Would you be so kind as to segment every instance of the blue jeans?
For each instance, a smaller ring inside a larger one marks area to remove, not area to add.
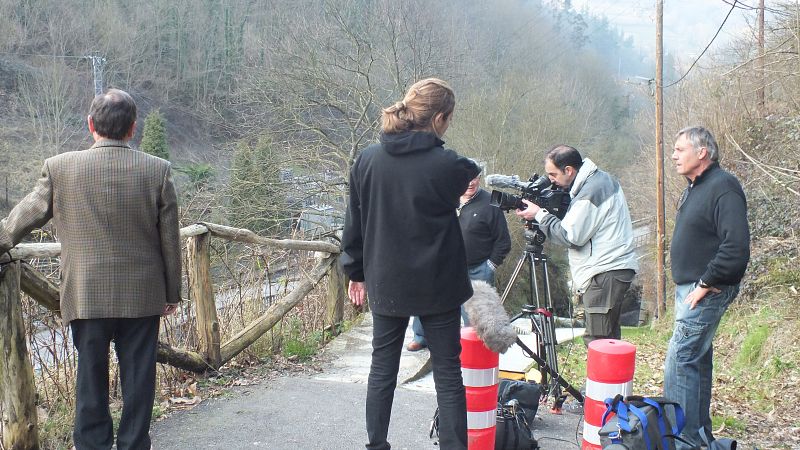
[[[420,317],[427,331],[431,356],[433,375],[439,409],[439,445],[442,450],[467,450],[467,422],[465,390],[461,373],[460,354],[461,350],[460,335],[460,321],[458,308],[443,313],[424,316]],[[396,317],[380,315],[372,312],[373,320],[372,358],[368,381],[366,405],[366,423],[369,442],[366,447],[369,450],[387,450],[391,448],[387,440],[393,400],[404,337],[408,324],[409,317]]]
[[[469,276],[470,280],[484,281],[493,286],[495,281],[495,270],[489,264],[489,260],[484,261],[484,262],[469,268]],[[427,346],[423,328],[421,323],[418,317],[414,316],[412,324],[412,329],[414,332],[414,340],[422,345]],[[465,326],[470,326],[469,319],[462,304],[461,309],[461,316]]]
[[[713,360],[713,338],[723,315],[740,290],[738,285],[716,287],[722,291],[718,293],[709,292],[692,311],[683,301],[696,288],[696,283],[676,285],[675,298],[675,325],[673,335],[670,341],[665,363],[664,396],[679,403],[684,409],[686,421],[681,437],[699,447],[701,443],[699,430],[702,426],[710,438],[712,428],[710,412]],[[676,450],[688,450],[693,448],[682,442],[676,441]]]

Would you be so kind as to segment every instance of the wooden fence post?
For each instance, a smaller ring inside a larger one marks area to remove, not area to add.
[[[201,353],[206,357],[209,363],[215,370],[221,366],[220,337],[220,330],[214,297],[210,271],[209,232],[200,235],[189,237],[187,243],[189,288],[191,297],[196,305],[197,323],[201,349]]]
[[[2,404],[3,435],[2,449],[38,450],[38,421],[35,403],[35,388],[33,370],[28,354],[26,332],[22,314],[20,295],[20,264],[15,262],[4,266],[0,275],[0,400]]]
[[[345,297],[347,297],[347,280],[339,264],[334,262],[331,267],[328,276],[327,293],[325,313],[325,327],[330,329],[332,333],[336,333],[336,325],[342,322],[343,318]]]

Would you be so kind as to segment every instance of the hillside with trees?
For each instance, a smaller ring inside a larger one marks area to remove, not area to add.
[[[622,83],[625,76],[648,70],[640,53],[602,18],[591,17],[559,2],[508,0],[488,4],[475,0],[443,3],[340,0],[286,2],[246,0],[222,3],[193,0],[163,3],[148,0],[133,8],[121,1],[92,2],[92,14],[84,14],[84,2],[72,0],[50,4],[0,0],[0,16],[5,33],[0,39],[0,73],[3,122],[0,126],[0,141],[13,164],[0,166],[0,179],[7,179],[5,211],[31,187],[43,159],[60,152],[89,147],[84,115],[93,92],[93,62],[102,57],[104,86],[129,90],[139,104],[139,132],[134,140],[142,150],[170,158],[177,170],[183,223],[205,221],[253,227],[284,237],[299,229],[327,233],[342,223],[346,174],[361,148],[376,138],[380,109],[396,100],[415,79],[434,75],[450,81],[459,97],[455,123],[448,135],[448,146],[487,163],[489,172],[529,175],[541,171],[543,151],[558,141],[573,145],[623,179],[624,169],[639,151],[640,141],[632,126],[639,108],[646,104],[645,92]]]
[[[415,80],[433,75],[451,82],[457,96],[456,116],[446,138],[448,147],[487,163],[489,173],[527,176],[542,169],[544,151],[557,142],[572,145],[622,181],[634,219],[651,220],[655,217],[654,109],[649,87],[625,83],[626,78],[654,73],[653,55],[644,55],[604,18],[575,10],[567,0],[447,0],[434,3],[422,0],[243,0],[224,2],[197,0],[128,2],[121,0],[0,0],[0,187],[0,216],[4,216],[33,185],[45,158],[91,145],[85,120],[94,91],[93,62],[102,62],[103,85],[130,91],[139,106],[139,131],[133,143],[173,162],[180,195],[182,225],[205,221],[247,228],[270,237],[333,236],[342,223],[348,170],[361,150],[378,136],[380,109],[395,102]],[[740,39],[720,54],[708,55],[684,80],[665,89],[665,154],[669,157],[673,134],[686,125],[703,124],[714,132],[721,146],[722,165],[741,178],[748,197],[753,257],[738,300],[721,330],[718,394],[722,400],[713,411],[739,438],[771,426],[795,437],[786,447],[779,438],[755,441],[762,448],[792,448],[800,425],[797,412],[800,354],[796,348],[800,281],[798,234],[800,201],[800,9],[796,1],[771,1],[763,51],[755,35]],[[643,256],[639,282],[646,309],[655,310],[654,244]],[[656,365],[667,344],[659,341],[671,328],[670,316],[657,320],[653,328],[661,334],[642,345],[642,358]],[[568,303],[564,249],[548,248],[554,262],[554,297]],[[667,162],[667,240],[671,232],[675,204],[685,184]],[[664,81],[676,81],[689,67],[669,63]],[[290,339],[298,339],[314,327],[292,321]],[[522,249],[521,228],[509,217],[516,253]],[[216,268],[237,283],[240,266]],[[31,239],[54,240],[58,232],[49,228]],[[500,272],[500,286],[508,277],[511,263]],[[277,339],[267,347],[277,351],[283,341]],[[737,406],[755,418],[736,415]],[[260,259],[251,266],[262,271]]]
[[[426,2],[368,2],[345,0],[287,2],[246,0],[238,2],[143,2],[134,9],[124,2],[92,2],[92,14],[85,14],[85,1],[67,1],[48,4],[2,0],[0,6],[3,34],[0,38],[0,74],[5,122],[0,128],[0,139],[25,167],[17,176],[8,176],[11,203],[32,183],[31,166],[54,154],[87,145],[84,114],[92,94],[92,54],[104,58],[104,84],[129,90],[140,105],[140,130],[151,111],[159,110],[166,122],[172,159],[178,167],[211,162],[220,184],[227,180],[238,143],[267,141],[289,157],[283,167],[300,174],[327,172],[338,174],[321,190],[340,191],[342,177],[360,148],[374,138],[379,110],[397,98],[411,82],[423,76],[437,75],[453,83],[459,98],[458,122],[448,142],[463,153],[490,161],[492,171],[526,174],[539,165],[542,150],[553,142],[569,142],[609,160],[619,169],[637,149],[634,136],[613,136],[630,117],[627,91],[616,76],[617,58],[638,61],[633,48],[603,22],[587,22],[579,12],[535,1],[500,1],[488,6],[479,1],[445,2],[432,9]],[[618,57],[612,62],[603,59],[612,44]],[[227,192],[218,191],[214,201],[228,203]]]

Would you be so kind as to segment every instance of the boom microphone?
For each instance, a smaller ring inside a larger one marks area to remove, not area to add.
[[[499,174],[491,174],[486,176],[486,181],[487,185],[494,187],[501,188],[512,188],[519,189],[523,184],[517,175],[511,176]]]
[[[478,336],[490,350],[499,353],[505,353],[517,340],[517,331],[510,325],[510,320],[500,301],[497,291],[486,282],[477,280],[472,281],[473,295],[464,305],[470,323],[475,329]]]
[[[491,174],[486,176],[486,183],[490,186],[500,188],[511,188],[520,190],[524,192],[529,191],[537,191],[545,189],[551,186],[551,182],[547,176],[539,176],[535,173],[529,181],[521,181],[518,175],[511,176],[498,174]]]

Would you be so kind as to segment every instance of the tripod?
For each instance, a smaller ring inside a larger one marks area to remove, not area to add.
[[[520,258],[502,295],[500,301],[504,303],[523,267],[527,265],[530,277],[530,290],[528,302],[522,307],[522,311],[511,318],[512,322],[519,318],[526,318],[530,320],[532,332],[537,336],[538,353],[531,350],[518,337],[516,342],[524,352],[537,363],[539,370],[542,375],[542,385],[546,387],[545,396],[552,393],[555,400],[552,410],[559,413],[566,398],[561,391],[561,387],[576,398],[579,402],[583,404],[583,395],[566,381],[558,372],[558,363],[556,351],[556,343],[555,326],[553,316],[553,305],[549,287],[548,258],[543,252],[543,247],[546,237],[534,221],[525,221],[525,227],[524,236],[526,244],[523,254]],[[541,268],[541,275],[536,271],[537,267]],[[539,280],[541,276],[541,287]]]

